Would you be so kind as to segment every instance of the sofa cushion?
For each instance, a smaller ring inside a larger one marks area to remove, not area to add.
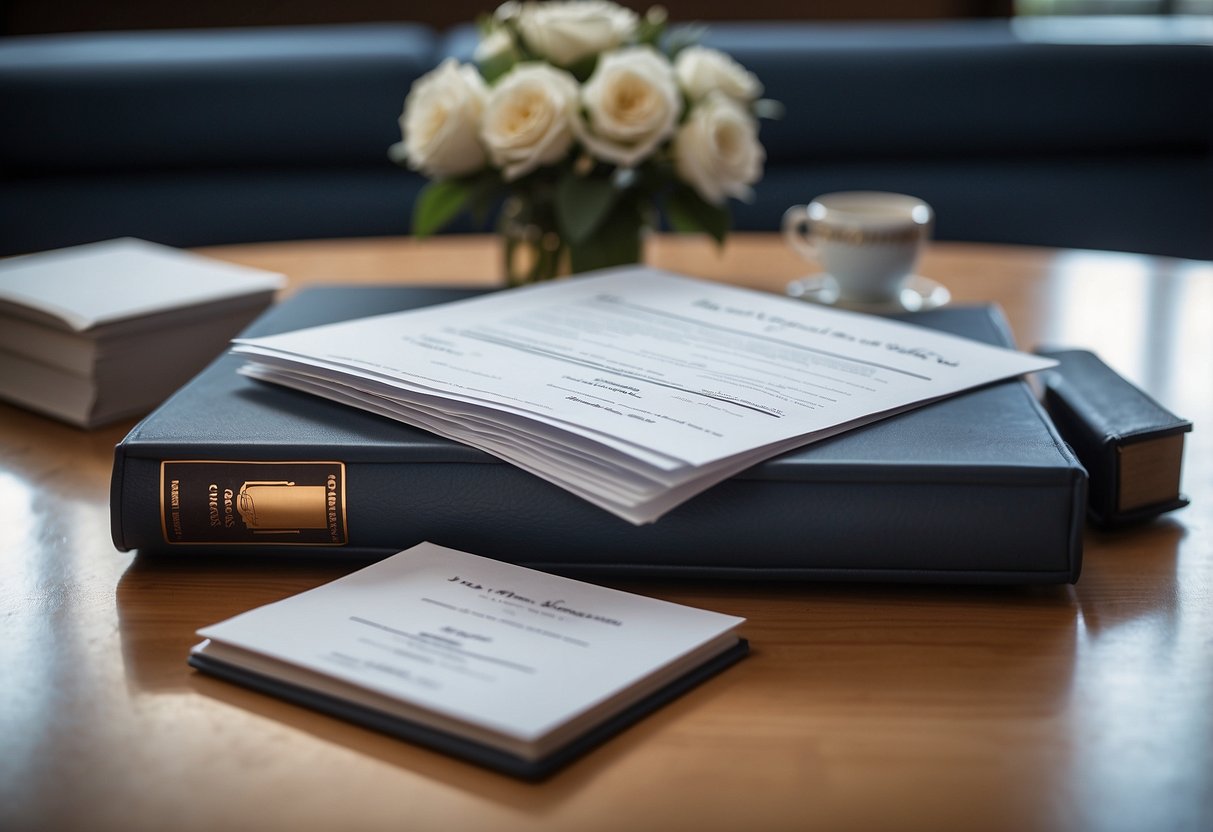
[[[1213,50],[1203,46],[1034,42],[1023,39],[1008,21],[982,20],[936,23],[842,24],[736,24],[709,28],[705,43],[725,50],[755,72],[766,86],[766,94],[785,103],[788,117],[763,129],[764,140],[772,160],[905,156],[926,157],[1131,150],[1207,149],[1213,117]]]
[[[8,170],[69,171],[260,166],[383,165],[389,143],[400,139],[396,121],[411,82],[433,65],[433,33],[426,27],[409,23],[342,26],[151,32],[121,32],[35,36],[0,41],[0,101],[17,126],[0,132],[0,158]]]

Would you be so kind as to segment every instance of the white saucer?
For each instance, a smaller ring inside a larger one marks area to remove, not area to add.
[[[815,274],[793,281],[787,287],[786,292],[790,297],[839,308],[876,314],[924,311],[946,305],[950,300],[950,293],[945,286],[926,277],[915,275],[908,279],[898,298],[879,302],[865,302],[840,299],[836,280],[828,274]]]

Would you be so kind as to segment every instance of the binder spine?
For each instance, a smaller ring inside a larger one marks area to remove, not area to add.
[[[169,546],[343,547],[349,543],[345,463],[332,460],[291,461],[172,459],[159,462],[157,515],[163,543]],[[114,518],[114,538],[119,548],[124,548],[122,516],[116,511]],[[123,488],[119,471],[125,468],[120,454],[115,465],[115,489]]]
[[[541,479],[483,453],[392,421],[307,395],[254,382],[238,373],[239,358],[225,355],[134,428],[116,447],[111,499],[113,542],[122,551],[250,557],[336,556],[343,560],[381,558],[425,540],[548,571],[595,576],[1009,584],[1074,582],[1079,575],[1086,476],[1022,381],[1005,382],[782,456],[713,487],[651,524],[636,527]],[[465,296],[444,290],[346,286],[304,290],[278,306],[247,334],[262,334]],[[994,309],[936,309],[916,321],[997,344],[1008,340]]]
[[[965,583],[1059,583],[1077,580],[1081,562],[1081,528],[1085,478],[1080,469],[926,470],[896,472],[883,466],[865,476],[826,476],[813,480],[733,480],[722,483],[653,524],[636,527],[505,463],[364,462],[347,455],[341,496],[346,537],[341,544],[320,538],[308,543],[303,533],[324,534],[326,529],[276,526],[261,533],[244,528],[238,498],[242,486],[291,489],[278,483],[315,484],[303,476],[308,466],[334,463],[233,460],[166,459],[129,453],[119,463],[125,474],[115,494],[115,536],[125,535],[118,548],[164,553],[196,552],[244,557],[336,555],[344,559],[376,559],[426,540],[534,568],[585,575],[782,580],[859,580]],[[201,502],[202,529],[172,527],[174,479],[179,507]],[[252,490],[257,520],[281,523],[283,513]],[[226,490],[233,492],[232,528],[226,528]],[[211,484],[217,486],[217,503],[212,510]],[[186,482],[182,472],[196,476],[195,486]]]

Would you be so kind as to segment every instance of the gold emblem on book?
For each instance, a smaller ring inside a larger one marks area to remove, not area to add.
[[[254,531],[280,533],[303,529],[325,528],[328,524],[328,489],[323,485],[298,485],[292,481],[247,481],[241,487],[238,494],[237,508],[246,526]]]

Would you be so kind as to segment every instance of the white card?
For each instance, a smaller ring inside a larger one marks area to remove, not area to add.
[[[0,264],[0,300],[56,319],[77,332],[120,320],[274,290],[286,285],[283,275],[206,257],[194,253],[133,238],[125,238],[11,258]]]
[[[197,631],[208,640],[194,650],[250,670],[531,757],[541,755],[738,643],[735,631],[743,619],[614,590],[423,543],[329,584]]]

